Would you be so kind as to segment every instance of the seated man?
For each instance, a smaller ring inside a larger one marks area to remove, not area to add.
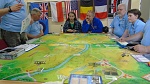
[[[96,19],[95,15],[93,11],[88,11],[86,17],[87,18],[83,21],[82,28],[82,32],[85,33],[102,33],[103,31],[103,25],[101,21],[97,18]]]
[[[150,19],[146,23],[144,28],[144,31],[143,32],[140,32],[129,37],[124,39],[125,41],[138,41],[141,40],[141,44],[139,45],[134,46],[134,50],[140,53],[150,53],[150,40],[149,40],[149,36],[150,36]],[[141,39],[142,39],[142,40]]]
[[[31,15],[32,21],[31,25],[27,28],[27,35],[29,39],[38,38],[44,35],[43,31],[43,27],[39,22],[38,20],[40,19],[41,11],[39,9],[35,8],[33,10],[32,8]]]
[[[141,16],[141,12],[137,9],[130,9],[128,12],[128,18],[129,22],[130,22],[128,27],[125,31],[123,35],[123,36],[118,40],[123,41],[123,39],[131,36],[135,34],[143,31],[144,29],[145,24],[143,20],[142,22],[143,18],[141,21],[141,17],[139,16]]]
[[[110,26],[112,29],[112,33],[119,37],[119,38],[122,37],[122,36],[124,33],[126,29],[127,27],[128,29],[128,25],[129,21],[128,23],[128,17],[126,13],[126,8],[125,4],[119,4],[118,7],[118,13],[117,11],[118,15],[115,16]]]

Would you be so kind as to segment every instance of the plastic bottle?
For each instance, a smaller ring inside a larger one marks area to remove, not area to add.
[[[61,25],[60,29],[60,33],[63,33],[63,25]]]

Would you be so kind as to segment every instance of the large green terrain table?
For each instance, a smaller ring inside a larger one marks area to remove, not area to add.
[[[70,74],[76,74],[93,75],[97,75],[101,76],[104,84],[108,83],[119,84],[146,84],[150,83],[150,82],[142,78],[145,74],[150,74],[150,67],[143,63],[138,63],[131,55],[130,57],[131,52],[127,50],[119,48],[115,41],[110,39],[108,35],[102,34],[48,34],[50,35],[46,35],[39,39],[33,42],[35,44],[40,44],[40,46],[39,46],[34,49],[30,51],[25,53],[17,58],[13,60],[0,60],[0,79],[3,80],[13,80],[24,81],[35,82],[33,81],[42,82],[48,82],[63,81],[67,84]],[[125,57],[121,57],[124,52],[126,55]]]

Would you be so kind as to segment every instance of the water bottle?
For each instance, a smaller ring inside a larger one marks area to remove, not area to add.
[[[63,33],[63,25],[61,25],[60,29],[60,33]]]

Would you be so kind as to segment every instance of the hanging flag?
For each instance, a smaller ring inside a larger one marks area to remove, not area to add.
[[[112,7],[111,13],[115,13],[117,10],[117,0],[112,0],[112,4],[111,7],[112,5],[111,9]]]
[[[107,9],[107,0],[94,0],[95,10],[95,16],[100,19],[103,19],[107,18],[108,14]]]
[[[89,10],[92,10],[93,12],[93,0],[80,0],[80,19],[83,20],[86,18],[86,15]]]
[[[51,6],[51,9],[52,21],[59,22],[63,22],[64,21],[63,12],[62,6],[62,2],[50,2]]]
[[[48,3],[30,3],[30,10],[32,10],[34,8],[39,8],[37,9],[41,10],[41,14],[40,19],[39,21],[42,26],[43,26],[43,30],[44,34],[48,34],[49,33],[48,20]]]
[[[66,14],[66,18],[68,18],[68,14],[69,12],[73,12],[77,15],[75,16],[78,17],[78,1],[76,0],[67,0],[69,1],[65,1],[65,6]]]

